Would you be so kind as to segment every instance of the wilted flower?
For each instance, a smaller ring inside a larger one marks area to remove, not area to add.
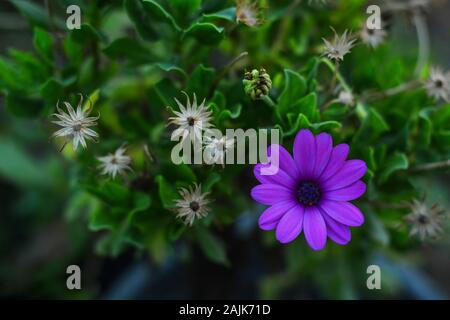
[[[265,69],[261,68],[260,70],[254,69],[250,72],[246,72],[243,79],[244,89],[247,95],[248,95],[254,100],[264,98],[262,97],[267,96],[272,86],[272,82],[270,76]]]
[[[418,236],[422,241],[428,239],[436,238],[442,231],[442,227],[444,219],[444,211],[435,204],[431,207],[428,207],[424,201],[420,201],[415,199],[409,205],[412,212],[405,216],[404,218],[407,223],[410,224],[410,236]]]
[[[236,22],[241,22],[251,27],[256,26],[262,24],[263,18],[263,13],[257,1],[247,0],[236,0]]]
[[[345,55],[349,53],[354,44],[356,40],[351,33],[350,34],[347,29],[340,37],[332,27],[334,34],[334,39],[330,41],[323,38],[325,45],[325,50],[323,54],[332,60],[338,61],[342,61]]]
[[[173,124],[177,125],[179,130],[182,130],[183,139],[193,134],[195,139],[201,140],[202,131],[212,127],[212,124],[209,122],[213,119],[211,118],[212,113],[205,104],[205,98],[200,105],[197,105],[197,99],[195,93],[194,94],[192,105],[191,105],[189,97],[185,92],[183,92],[187,98],[187,105],[183,106],[175,97],[176,104],[177,103],[181,112],[173,111],[176,117],[169,117],[169,124]]]
[[[349,106],[355,105],[354,104],[355,102],[354,97],[351,91],[344,90],[340,92],[338,98],[339,103]]]
[[[117,174],[124,174],[126,170],[131,170],[130,163],[131,165],[131,157],[124,154],[126,150],[125,146],[121,146],[113,154],[109,153],[108,155],[101,157],[96,158],[102,163],[98,166],[102,170],[101,174],[110,175],[114,179]]]
[[[371,29],[366,26],[368,25],[364,25],[364,28],[361,30],[360,35],[362,42],[367,45],[373,48],[375,48],[379,46],[379,45],[383,43],[387,35],[387,32],[383,29]]]
[[[201,191],[201,185],[194,184],[194,187],[189,187],[189,189],[183,188],[178,189],[181,196],[183,198],[175,201],[177,214],[177,218],[183,219],[186,225],[192,226],[195,219],[200,219],[206,217],[209,211],[207,204],[211,202],[210,200],[206,198],[209,192],[203,193]]]
[[[271,230],[276,229],[276,239],[282,243],[288,243],[296,239],[303,229],[307,243],[313,250],[320,250],[324,248],[328,237],[333,241],[342,245],[347,244],[351,239],[350,226],[359,226],[363,224],[364,217],[359,209],[349,202],[358,198],[364,194],[366,189],[365,183],[360,180],[368,168],[363,160],[346,160],[350,147],[346,144],[340,144],[334,147],[332,137],[325,132],[315,136],[308,130],[301,130],[296,136],[293,149],[293,159],[286,149],[278,145],[270,145],[268,152],[269,156],[278,150],[279,158],[279,171],[273,175],[261,175],[261,168],[269,168],[270,164],[257,164],[254,169],[254,175],[262,183],[251,190],[251,195],[254,200],[265,205],[271,206],[263,212],[259,219],[260,228],[264,230]]]
[[[444,73],[442,69],[438,67],[430,68],[430,74],[428,79],[425,85],[428,95],[436,99],[442,99],[447,102],[450,102],[450,72]]]
[[[205,136],[204,139],[204,144],[205,156],[208,163],[215,164],[220,164],[225,165],[225,156],[228,150],[234,146],[234,139],[229,139],[225,136],[219,139],[212,137],[213,138]]]
[[[73,149],[76,150],[80,142],[84,149],[87,147],[85,139],[97,141],[98,135],[95,131],[89,128],[89,127],[97,125],[97,120],[99,119],[99,115],[95,117],[88,117],[88,116],[92,110],[92,103],[87,111],[83,111],[82,105],[83,101],[83,97],[80,93],[80,100],[76,112],[68,102],[64,102],[68,113],[62,111],[59,107],[59,100],[56,106],[58,112],[51,115],[59,119],[51,122],[63,127],[63,128],[55,132],[52,136],[55,137],[69,137],[72,139]],[[66,141],[63,147],[65,146],[68,141]]]

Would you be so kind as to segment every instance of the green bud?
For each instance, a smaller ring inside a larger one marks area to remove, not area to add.
[[[246,72],[244,76],[243,83],[246,94],[250,96],[253,100],[262,99],[263,97],[268,95],[272,85],[272,80],[271,82],[270,76],[265,69],[261,68],[260,70],[254,69],[250,72]]]

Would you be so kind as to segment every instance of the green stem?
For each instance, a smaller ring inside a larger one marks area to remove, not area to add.
[[[276,105],[272,99],[267,95],[264,95],[266,96],[262,96],[264,97],[260,99],[263,101],[269,106],[273,108],[276,108]]]
[[[348,85],[343,77],[337,69],[335,64],[330,61],[330,60],[326,58],[322,58],[320,61],[320,62],[325,64],[333,73],[337,80],[346,91],[352,91],[349,85]]]

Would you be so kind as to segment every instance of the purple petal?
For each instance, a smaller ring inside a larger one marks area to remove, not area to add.
[[[323,195],[323,199],[329,200],[340,201],[349,201],[354,200],[358,198],[364,194],[366,190],[366,185],[365,183],[361,181],[357,181],[351,185],[341,189],[329,191],[325,191]]]
[[[333,149],[333,143],[331,135],[324,133],[320,133],[316,138],[316,159],[313,176],[315,178],[320,176],[329,162],[331,153]]]
[[[315,165],[316,151],[316,144],[314,135],[312,134],[310,130],[304,130],[299,131],[295,138],[293,150],[295,162],[296,162],[298,169],[302,178],[311,178],[313,175]]]
[[[325,222],[318,208],[314,207],[307,207],[305,209],[303,225],[305,237],[310,247],[314,250],[320,250],[324,248],[326,243],[327,235],[327,231]]]
[[[302,230],[303,221],[304,213],[304,209],[302,205],[297,205],[293,207],[283,215],[276,228],[276,239],[281,243],[285,244],[295,240]]]
[[[291,189],[295,187],[296,183],[294,179],[290,176],[283,170],[279,167],[277,173],[273,175],[262,175],[261,173],[261,169],[270,167],[270,164],[257,164],[254,168],[254,174],[258,181],[262,183],[273,184],[278,184],[286,187]]]
[[[276,203],[281,201],[290,200],[294,199],[292,191],[282,186],[275,184],[262,184],[254,187],[251,191],[251,195],[254,200],[262,204],[268,205],[272,205]]]
[[[360,160],[349,160],[344,163],[342,168],[334,175],[329,178],[321,184],[324,190],[334,190],[342,188],[347,186],[355,182],[364,176],[367,170],[367,167],[364,161]]]
[[[287,211],[298,204],[297,202],[293,201],[283,201],[276,204],[266,209],[261,215],[259,219],[259,225],[262,230],[271,230],[275,229],[275,228],[282,217]]]
[[[364,216],[358,208],[352,204],[348,202],[342,202],[326,200],[320,204],[321,209],[328,215],[335,220],[345,225],[350,226],[361,226],[364,222]]]
[[[330,217],[326,214],[322,214],[323,217],[325,221],[327,230],[327,235],[330,239],[336,243],[341,245],[345,245],[349,243],[351,239],[351,235],[350,228],[347,226],[338,222]]]
[[[294,160],[290,154],[284,147],[277,144],[273,144],[268,147],[267,154],[269,158],[275,150],[278,150],[279,160],[279,167],[289,175],[295,180],[299,178],[299,172],[296,165]]]
[[[333,148],[330,158],[330,159],[320,178],[321,181],[324,181],[334,175],[344,164],[349,152],[349,146],[346,144],[339,144]]]

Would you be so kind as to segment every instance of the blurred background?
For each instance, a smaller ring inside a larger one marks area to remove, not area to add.
[[[45,118],[14,117],[4,109],[5,96],[0,93],[0,298],[69,298],[131,299],[140,298],[209,298],[241,299],[266,298],[311,299],[329,297],[314,280],[307,277],[292,284],[290,277],[283,277],[285,266],[278,246],[266,247],[257,226],[258,212],[246,212],[223,231],[231,266],[223,266],[212,263],[197,248],[190,260],[184,259],[185,243],[175,243],[172,253],[156,261],[144,252],[129,248],[116,257],[108,257],[98,252],[95,245],[102,232],[89,232],[85,217],[100,203],[95,198],[76,188],[76,170],[58,151],[50,141]],[[401,259],[390,255],[389,250],[374,253],[371,258],[372,263],[381,265],[383,290],[371,291],[365,289],[365,265],[361,264],[360,284],[351,284],[344,294],[332,294],[331,297],[350,298],[402,298],[425,299],[450,297],[450,237],[446,235],[436,243],[419,245],[415,250],[405,251]],[[33,33],[17,5],[7,0],[1,0],[0,5],[0,56],[6,56],[11,48],[33,52]],[[450,69],[450,44],[450,1],[445,1],[443,5],[429,8],[427,21],[430,32],[431,51],[435,62]],[[82,290],[69,291],[66,287],[66,267],[71,264],[80,265],[82,272]],[[430,186],[440,182],[449,193],[449,171],[431,178]],[[410,41],[415,41],[414,33],[407,32],[399,45],[410,46]],[[45,8],[45,1],[18,0],[25,2],[33,2]],[[0,63],[0,74],[3,67]]]

